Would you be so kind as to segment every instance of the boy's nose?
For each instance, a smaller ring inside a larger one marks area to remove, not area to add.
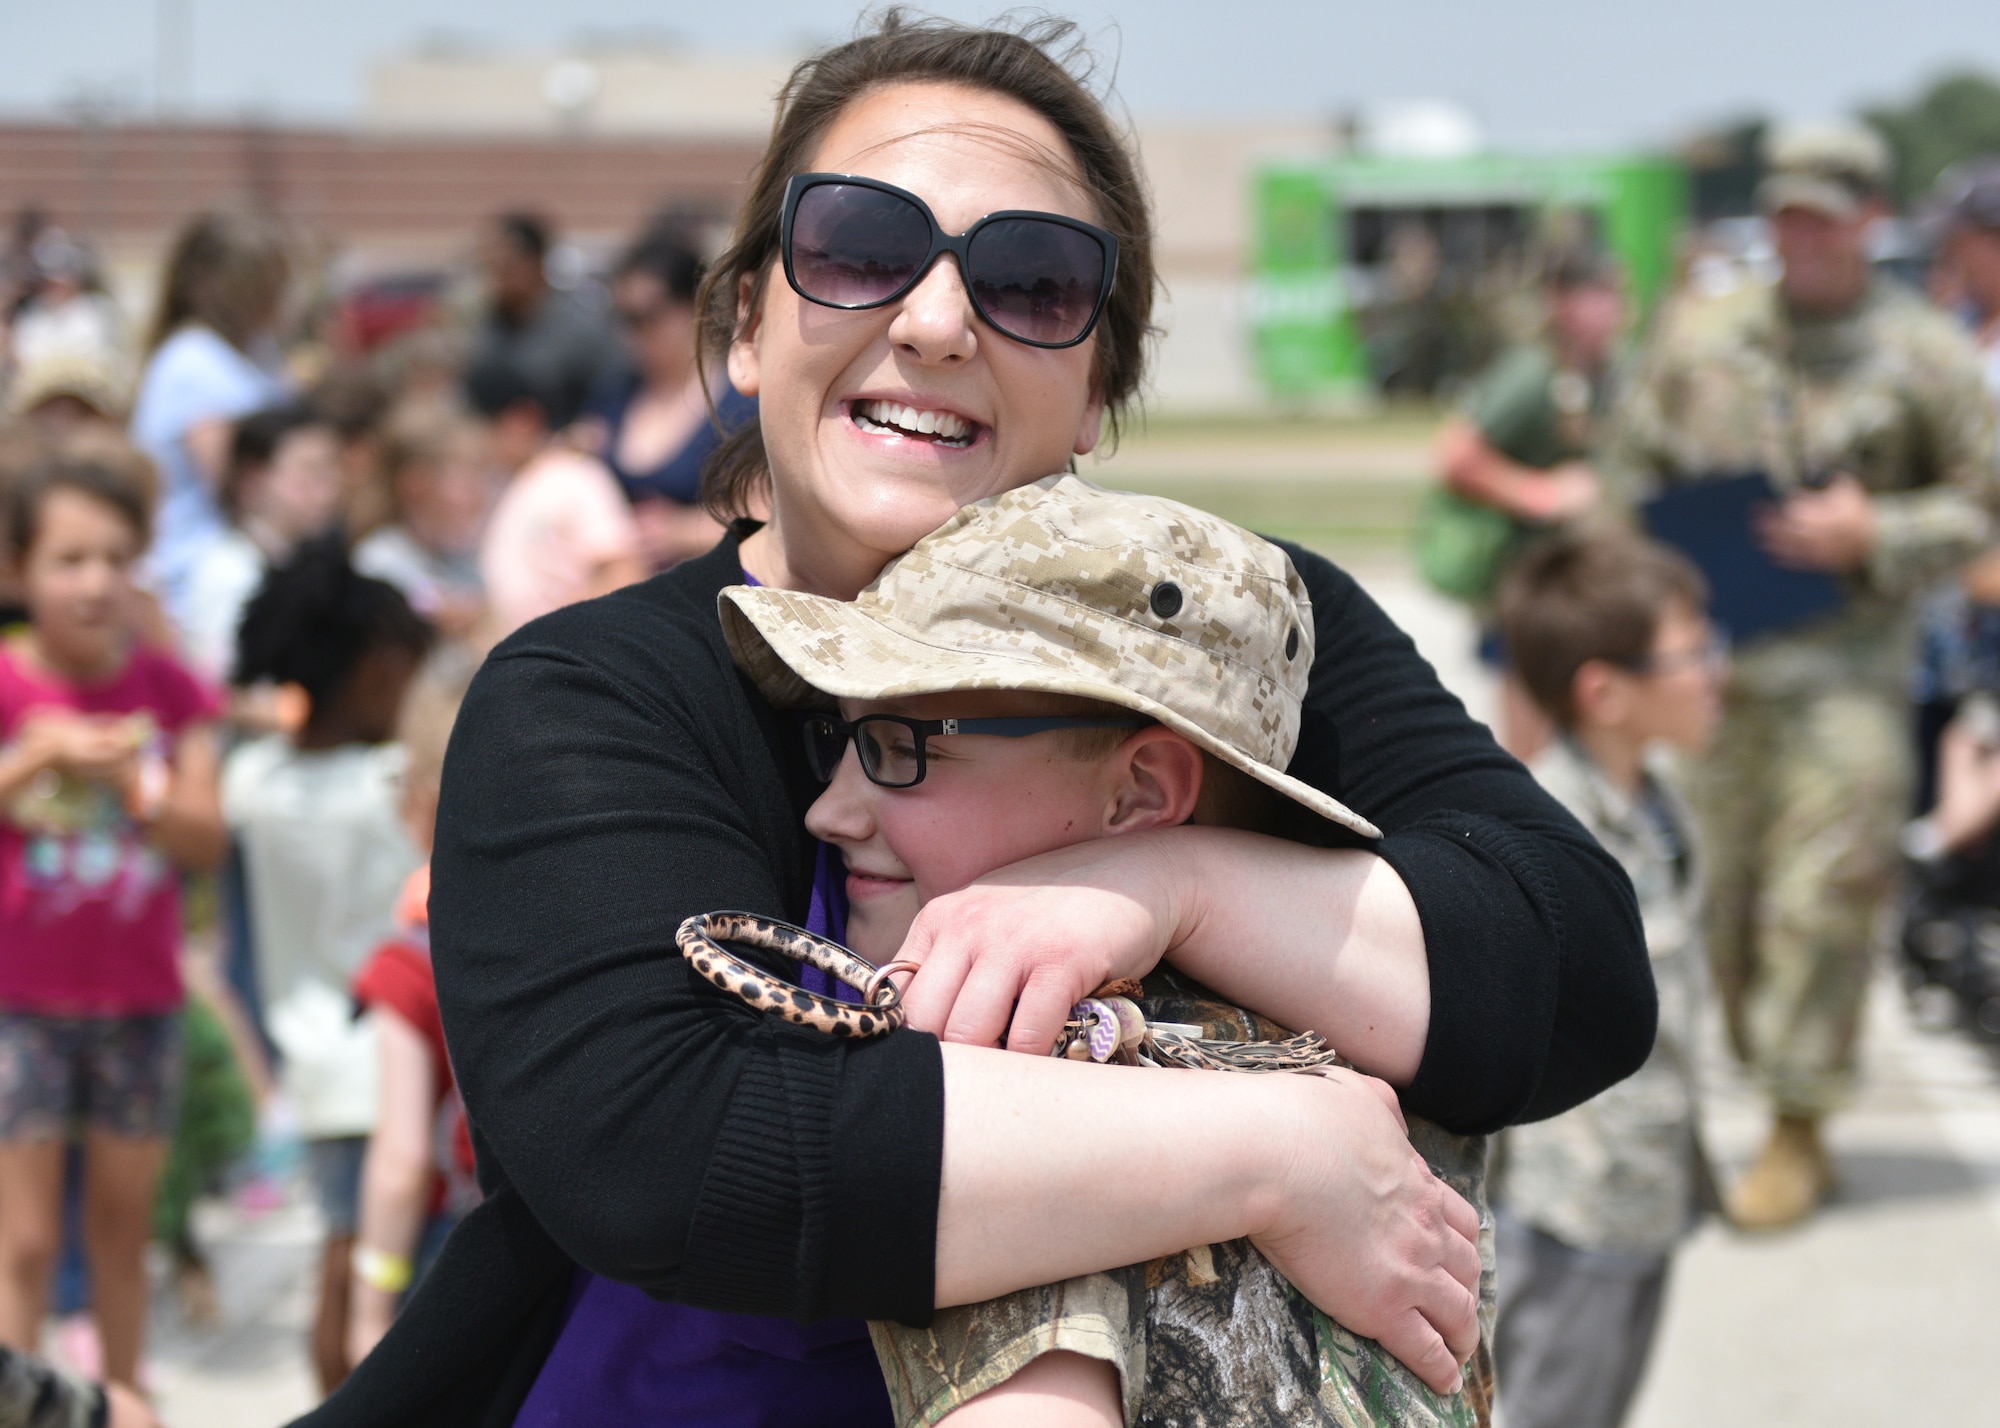
[[[807,812],[805,820],[808,831],[823,841],[850,844],[862,842],[873,836],[875,825],[873,809],[874,786],[862,771],[858,753],[850,741],[831,782]]]

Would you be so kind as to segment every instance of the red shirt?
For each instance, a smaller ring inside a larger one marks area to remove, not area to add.
[[[171,1012],[183,1000],[177,961],[181,932],[179,873],[128,816],[117,793],[101,785],[45,774],[0,812],[0,1008],[43,1015],[126,1016]],[[94,685],[74,685],[28,667],[13,651],[0,644],[0,741],[12,741],[28,714],[41,708],[148,720],[150,751],[170,760],[181,733],[217,716],[216,698],[170,655],[135,647],[118,675]]]

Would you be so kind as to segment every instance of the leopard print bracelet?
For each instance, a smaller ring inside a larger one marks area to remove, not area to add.
[[[704,979],[757,1009],[774,1013],[793,1023],[842,1037],[869,1038],[902,1027],[905,1021],[899,989],[890,977],[898,971],[915,971],[917,963],[898,961],[879,968],[831,940],[785,922],[744,912],[720,911],[688,917],[677,930],[676,941],[683,955]],[[845,1002],[793,985],[743,959],[728,948],[728,942],[757,947],[816,967],[862,992],[863,1002]]]

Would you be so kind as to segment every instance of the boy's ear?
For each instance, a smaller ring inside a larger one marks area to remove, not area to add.
[[[1627,672],[1601,658],[1584,661],[1571,679],[1571,703],[1575,724],[1580,727],[1615,727],[1623,725],[1630,713],[1630,702],[1633,696],[1632,682]]]
[[[1135,733],[1113,754],[1113,784],[1103,830],[1106,835],[1179,825],[1192,816],[1201,788],[1203,768],[1202,754],[1186,738],[1160,726],[1152,726]]]

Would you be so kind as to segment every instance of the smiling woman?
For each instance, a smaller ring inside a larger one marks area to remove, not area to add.
[[[708,503],[735,522],[711,554],[528,626],[497,649],[467,695],[445,771],[430,908],[445,1024],[490,1195],[462,1224],[402,1319],[313,1423],[886,1425],[888,1404],[862,1318],[926,1323],[935,1310],[1247,1234],[1306,1296],[1444,1391],[1477,1345],[1473,1215],[1410,1149],[1393,1092],[1368,1077],[1099,1077],[1046,1053],[1073,1002],[1105,982],[1144,974],[1165,957],[1232,1000],[1290,1027],[1311,1028],[1400,1090],[1405,1105],[1460,1132],[1574,1105],[1641,1062],[1651,1042],[1651,983],[1628,886],[1617,868],[1440,687],[1407,641],[1348,577],[1321,559],[1291,552],[1310,594],[1318,641],[1291,774],[1365,812],[1385,835],[1367,846],[1308,847],[1234,830],[1166,826],[1017,862],[928,901],[905,943],[910,1026],[866,1042],[836,1041],[760,1019],[687,972],[673,931],[686,916],[728,907],[783,918],[838,938],[850,887],[802,821],[818,790],[794,717],[780,713],[733,668],[715,602],[745,581],[847,600],[965,504],[1038,481],[1093,449],[1139,391],[1155,286],[1144,192],[1129,148],[1068,59],[1072,30],[1055,20],[1017,31],[908,20],[892,10],[857,39],[811,58],[780,95],[779,120],[732,241],[700,296],[704,359],[759,402],[759,420],[723,443],[707,473]]]

